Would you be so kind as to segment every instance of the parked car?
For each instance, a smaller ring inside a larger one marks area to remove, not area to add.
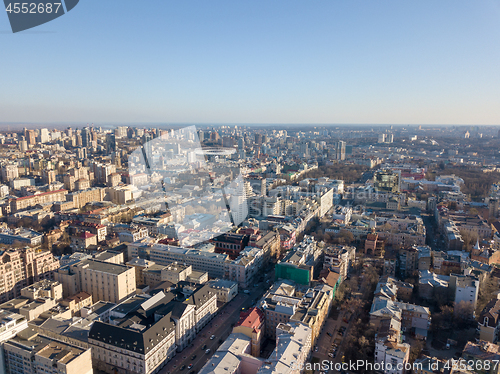
[[[182,365],[179,370],[182,371],[186,368],[186,365]]]
[[[195,354],[191,356],[191,360],[193,360],[198,356]]]

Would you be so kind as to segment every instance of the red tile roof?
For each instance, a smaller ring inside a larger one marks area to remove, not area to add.
[[[240,326],[248,327],[254,329],[258,329],[260,325],[264,322],[264,314],[259,308],[254,307],[246,311],[240,313],[240,320],[236,323],[235,327]]]

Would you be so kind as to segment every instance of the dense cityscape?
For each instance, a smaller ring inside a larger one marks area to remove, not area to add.
[[[90,124],[77,127],[18,127],[0,132],[1,185],[0,274],[0,332],[2,372],[10,374],[33,373],[90,374],[211,373],[265,374],[278,373],[499,373],[500,285],[500,130],[494,126],[276,126],[225,125],[173,126],[102,126]]]

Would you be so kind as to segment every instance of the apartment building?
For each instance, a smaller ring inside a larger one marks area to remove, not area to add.
[[[9,229],[6,225],[0,228],[0,243],[7,244],[19,243],[19,244],[36,246],[42,244],[43,239],[43,235],[35,231],[22,228]]]
[[[463,312],[460,304],[466,303],[471,305],[469,312],[470,312],[469,318],[474,318],[474,311],[476,307],[479,293],[479,280],[475,277],[467,275],[463,275],[451,274],[450,277],[450,284],[449,282],[450,291],[455,295],[454,299],[455,305],[455,312]]]
[[[226,278],[232,281],[237,282],[239,287],[246,288],[250,286],[255,280],[257,275],[260,275],[261,270],[266,262],[266,254],[265,249],[253,247],[246,247],[234,261],[229,262],[226,264],[227,272]]]
[[[137,257],[133,258],[128,262],[125,264],[134,268],[135,268],[136,274],[136,285],[145,284],[143,273],[143,271],[156,264],[152,261],[151,261],[141,258]]]
[[[87,203],[92,202],[97,202],[104,201],[105,195],[105,188],[92,188],[81,191],[77,191],[67,194],[66,199],[68,201],[73,201],[74,207],[79,209],[86,205]]]
[[[402,374],[406,373],[405,366],[409,361],[410,349],[410,344],[401,342],[401,323],[395,318],[387,318],[382,321],[378,328],[375,340],[375,363],[381,364],[384,363],[385,367],[384,373],[391,374]]]
[[[15,337],[7,341],[3,344],[6,374],[15,374],[24,373],[28,374],[43,373],[74,374],[93,374],[91,350],[82,348],[66,343],[48,338],[30,329],[26,329]]]
[[[290,321],[302,322],[311,328],[313,345],[317,338],[330,309],[331,303],[333,299],[333,288],[325,284],[316,286],[315,288],[305,288],[299,292],[294,283],[285,281],[277,283],[273,288],[265,294],[259,305],[264,312],[266,317],[266,323],[265,334],[272,339],[276,339],[276,327],[281,323],[287,323]]]
[[[0,251],[0,303],[15,298],[21,294],[21,289],[33,283],[42,279],[52,279],[54,273],[59,267],[59,261],[48,251],[39,251],[33,248],[29,248]]]
[[[21,296],[28,298],[32,300],[43,298],[51,298],[57,301],[61,300],[63,297],[63,288],[61,283],[57,281],[47,279],[43,279],[43,280],[36,282],[33,284],[26,287],[21,290]]]
[[[18,313],[13,312],[6,310],[0,309],[0,343],[1,343],[16,336],[20,332],[28,327],[28,321],[26,317]],[[2,363],[0,361],[0,368],[2,367]]]
[[[261,343],[263,339],[264,335],[264,331],[265,317],[264,313],[259,309],[254,307],[240,313],[240,318],[233,328],[232,333],[241,333],[245,335],[251,339],[251,352],[252,356],[256,357],[260,357],[261,347]]]
[[[64,267],[60,269],[54,274],[54,278],[63,284],[64,296],[65,297],[84,291],[92,295],[93,300],[100,300],[118,303],[136,292],[135,269],[132,267],[100,261],[87,259]]]
[[[106,240],[107,231],[107,227],[106,225],[94,223],[78,221],[74,221],[69,224],[69,230],[74,229],[77,231],[87,231],[97,236],[97,242],[101,242]],[[71,235],[71,230],[70,233]]]
[[[425,339],[431,322],[431,314],[429,308],[408,303],[393,301],[384,297],[379,296],[374,298],[370,312],[370,323],[373,323],[377,327],[381,324],[384,319],[393,318],[401,322],[402,331],[410,331],[414,332],[415,336]]]
[[[211,278],[226,278],[227,268],[226,264],[229,260],[229,256],[224,254],[220,254],[202,251],[194,249],[188,249],[161,244],[155,244],[150,249],[150,260],[151,260],[158,264],[167,265],[173,262],[184,263],[191,266],[194,271],[207,272]],[[129,252],[129,258],[134,257],[141,257],[131,253],[131,246],[128,244]]]
[[[286,324],[282,323],[277,326],[276,331],[277,340],[276,341],[276,346],[269,359],[264,362],[257,372],[257,374],[265,374],[284,373],[297,374],[301,372],[300,368],[304,367],[310,356],[313,343],[312,331],[310,327],[305,324],[298,322],[290,322]]]
[[[335,272],[339,274],[342,278],[342,280],[345,280],[350,270],[355,259],[356,253],[356,248],[351,246],[338,245],[331,247],[329,247],[323,250],[324,256],[323,269],[327,269]]]
[[[11,212],[13,213],[32,207],[36,205],[40,205],[62,201],[66,201],[66,196],[68,191],[64,189],[59,190],[46,192],[28,196],[20,197],[11,200],[10,203]]]
[[[208,285],[217,296],[217,301],[222,303],[226,303],[232,300],[238,293],[238,283],[232,281],[221,279],[216,279],[208,281]]]
[[[219,373],[232,374],[243,373],[242,366],[243,363],[254,370],[262,365],[262,361],[256,358],[250,357],[251,349],[251,339],[247,336],[241,333],[231,333],[228,337],[220,346],[197,374],[208,374]]]

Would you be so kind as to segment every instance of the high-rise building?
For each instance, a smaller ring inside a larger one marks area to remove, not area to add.
[[[39,139],[40,143],[45,143],[49,142],[49,133],[47,128],[44,128],[40,129]]]
[[[336,144],[336,159],[339,160],[345,160],[346,148],[346,142],[342,141],[338,141]]]
[[[3,183],[4,182],[8,182],[14,179],[18,178],[19,174],[18,173],[18,166],[14,164],[5,164],[7,165],[3,165],[1,170]]]
[[[82,147],[89,147],[91,144],[91,135],[90,128],[86,127],[82,129],[81,134],[82,143]]]
[[[108,154],[111,153],[116,152],[116,135],[113,133],[110,133],[106,134],[106,147]]]

